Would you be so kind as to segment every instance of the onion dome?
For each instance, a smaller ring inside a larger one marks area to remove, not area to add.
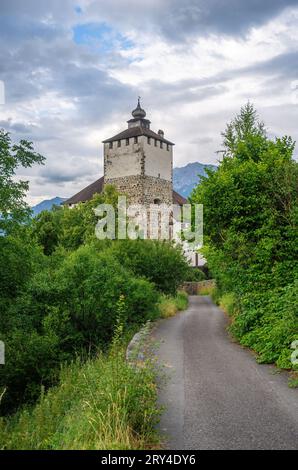
[[[141,108],[140,103],[140,97],[138,97],[138,102],[137,106],[132,112],[132,116],[136,119],[141,119],[145,118],[146,114],[145,110]]]

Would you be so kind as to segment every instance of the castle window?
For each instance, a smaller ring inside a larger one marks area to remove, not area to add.
[[[154,200],[154,204],[160,205],[161,204],[161,200],[157,198],[155,199]]]
[[[112,149],[113,147],[113,142],[109,142],[109,148]]]
[[[160,141],[160,148],[163,148],[163,143],[164,142]]]
[[[157,145],[157,139],[155,139],[154,144],[156,147]]]
[[[121,140],[118,140],[117,146],[120,147],[121,147]]]
[[[126,141],[126,146],[130,145],[129,144],[129,138],[127,138]]]
[[[169,151],[170,147],[168,143],[167,146],[167,151]]]
[[[138,142],[138,137],[136,137],[138,136],[134,137],[134,143],[137,144]]]
[[[150,146],[151,142],[151,137],[147,137],[147,142]]]

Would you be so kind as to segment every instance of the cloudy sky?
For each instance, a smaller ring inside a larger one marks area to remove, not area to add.
[[[174,166],[182,166],[189,162],[216,163],[221,145],[220,133],[227,123],[247,100],[252,100],[265,123],[270,136],[292,135],[298,142],[298,0],[44,0],[0,0],[0,38],[1,42],[0,78],[5,84],[5,104],[0,104],[0,126],[10,131],[14,139],[26,138],[34,142],[35,148],[47,158],[46,165],[23,172],[20,176],[31,181],[28,201],[32,204],[57,195],[64,197],[70,196],[102,175],[102,140],[124,129],[139,95],[154,130],[163,129],[166,137],[175,142],[174,153]]]

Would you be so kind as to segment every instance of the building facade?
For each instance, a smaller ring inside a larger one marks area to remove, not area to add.
[[[151,122],[147,119],[145,110],[141,108],[140,99],[138,99],[137,107],[132,112],[132,118],[127,121],[128,127],[121,132],[103,141],[104,147],[104,175],[63,203],[71,207],[89,200],[97,193],[101,193],[106,185],[110,184],[115,186],[120,194],[127,196],[129,204],[140,204],[149,210],[148,225],[145,238],[157,238],[152,236],[153,230],[157,234],[160,230],[159,205],[169,206],[171,212],[173,205],[181,206],[188,203],[186,199],[173,190],[173,149],[174,143],[166,139],[162,130],[155,132],[150,128]],[[191,265],[196,266],[204,264],[205,260],[198,254],[197,249],[191,249],[186,241],[180,241],[183,246],[184,252]],[[180,240],[174,236],[181,230],[181,223],[170,215],[169,237]],[[150,225],[152,214],[152,205],[156,206],[157,217],[155,226]]]
[[[146,112],[142,109],[138,99],[138,104],[135,110],[132,111],[132,118],[128,122],[128,128],[122,132],[104,141],[104,184],[113,184],[121,194],[126,194],[129,199],[130,203],[136,203],[146,205],[160,203],[164,203],[169,205],[173,203],[173,188],[172,184],[173,164],[173,143],[164,138],[164,133],[160,129],[157,134],[150,129],[150,121],[146,118]]]
[[[182,205],[186,203],[186,199],[173,190],[173,149],[174,143],[166,139],[162,130],[155,132],[150,129],[151,122],[147,119],[145,110],[141,108],[139,98],[137,106],[132,112],[132,118],[127,121],[128,126],[125,130],[103,141],[104,147],[104,176],[100,178],[67,200],[64,204],[71,206],[90,200],[94,194],[102,192],[105,184],[113,184],[121,194],[126,194],[130,204],[142,204],[148,206],[152,204],[175,204]]]

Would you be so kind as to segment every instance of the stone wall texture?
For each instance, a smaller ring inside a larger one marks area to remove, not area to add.
[[[135,175],[116,178],[105,178],[105,184],[112,184],[117,188],[118,192],[127,196],[130,204],[141,204],[148,205],[153,204],[157,199],[162,203],[171,205],[173,203],[172,182],[151,176]]]
[[[154,204],[157,199],[160,203],[169,205],[173,203],[172,186],[172,145],[168,151],[166,145],[161,148],[154,145],[154,138],[149,145],[146,136],[139,136],[138,143],[134,143],[133,138],[129,139],[129,143],[127,146],[125,141],[121,141],[121,146],[118,147],[117,142],[113,142],[112,149],[107,142],[104,147],[104,184],[113,184],[121,194],[127,195],[130,204],[142,204],[147,205]]]

